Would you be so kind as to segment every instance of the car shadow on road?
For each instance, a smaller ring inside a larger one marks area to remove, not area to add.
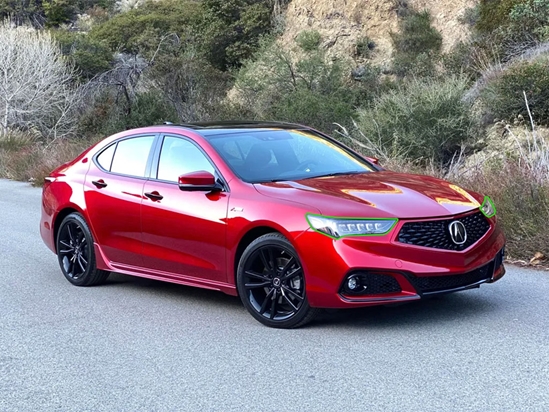
[[[399,328],[411,325],[450,323],[481,317],[491,312],[498,311],[498,301],[495,295],[477,289],[434,297],[409,303],[389,306],[377,306],[365,308],[334,310],[322,310],[313,323],[304,327],[313,329],[345,327],[376,328]],[[186,304],[199,305],[217,310],[246,313],[239,298],[227,295],[221,292],[131,276],[112,274],[107,283],[106,287],[122,287],[129,291],[154,295],[180,303],[184,301]]]
[[[489,296],[478,291],[465,291],[392,306],[377,306],[364,308],[324,311],[310,326],[311,328],[336,327],[340,325],[345,327],[388,328],[399,328],[412,325],[449,323],[460,322],[484,316],[492,312],[498,312],[498,305],[493,295]]]
[[[198,302],[206,306],[211,305],[235,308],[243,308],[240,299],[237,297],[228,295],[223,292],[178,284],[174,283],[127,275],[112,273],[106,282],[105,287],[122,287],[127,290],[132,291],[146,292],[152,295],[162,295],[162,298],[193,303],[193,304]]]

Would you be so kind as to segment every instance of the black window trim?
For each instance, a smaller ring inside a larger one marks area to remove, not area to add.
[[[92,159],[95,165],[102,171],[109,174],[116,176],[120,176],[143,180],[149,180],[150,173],[153,160],[154,150],[155,147],[159,138],[159,133],[153,132],[155,133],[142,133],[134,135],[126,136],[118,139],[103,148],[98,152],[94,155]],[[153,141],[148,155],[144,176],[138,176],[120,173],[116,173],[109,170],[104,169],[99,163],[97,159],[103,152],[115,144],[115,151],[111,160],[110,168],[112,168],[112,163],[116,154],[117,147],[119,142],[126,140],[140,137],[153,137]]]
[[[167,184],[178,185],[178,182],[169,181],[157,178],[159,164],[161,151],[165,137],[170,137],[182,139],[190,143],[199,149],[213,168],[217,178],[223,186],[223,192],[230,193],[230,188],[227,181],[222,174],[215,163],[201,146],[196,141],[189,137],[181,134],[161,133],[158,137],[154,144],[154,149],[151,151],[153,154],[148,176],[149,180]]]

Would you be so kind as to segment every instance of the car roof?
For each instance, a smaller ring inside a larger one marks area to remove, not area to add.
[[[196,122],[190,123],[174,124],[167,122],[163,126],[184,128],[193,130],[205,137],[224,134],[229,134],[240,133],[244,131],[255,130],[271,130],[275,129],[288,130],[312,130],[309,128],[302,125],[284,122],[247,121],[220,121],[216,122]]]

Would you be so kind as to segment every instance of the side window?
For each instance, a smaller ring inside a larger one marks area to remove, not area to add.
[[[179,175],[197,171],[206,171],[214,174],[215,169],[202,151],[194,144],[186,140],[177,137],[165,136],[163,142],[159,161],[157,178],[163,180],[177,182]]]
[[[114,143],[109,146],[109,147],[102,151],[96,159],[100,167],[107,171],[110,171],[114,153],[116,147],[116,143]]]
[[[140,177],[145,177],[146,165],[151,147],[154,140],[154,136],[141,136],[138,137],[122,140],[118,142],[112,162],[111,172]]]

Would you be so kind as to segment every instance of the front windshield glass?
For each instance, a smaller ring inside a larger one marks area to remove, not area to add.
[[[292,130],[251,130],[223,135],[209,135],[208,139],[212,145],[237,175],[244,181],[253,183],[275,181],[296,180],[340,174],[350,174],[372,172],[375,168],[352,153],[322,137],[306,131]]]

